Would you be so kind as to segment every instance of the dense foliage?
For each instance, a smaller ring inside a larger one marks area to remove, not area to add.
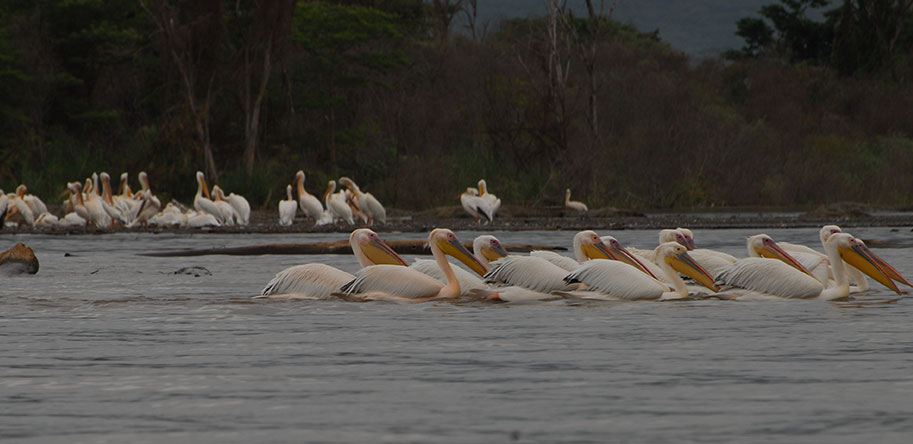
[[[45,199],[59,195],[67,183],[104,169],[111,173],[147,171],[158,194],[187,202],[195,190],[194,171],[202,170],[228,190],[246,194],[254,206],[275,204],[298,168],[308,173],[307,188],[321,192],[327,180],[347,174],[391,207],[414,209],[456,204],[455,195],[482,176],[506,203],[559,203],[567,186],[592,206],[611,205],[644,208],[679,208],[745,205],[804,205],[846,200],[909,206],[913,172],[913,91],[911,83],[913,32],[909,1],[845,1],[830,10],[827,0],[781,0],[737,24],[747,46],[729,58],[694,60],[647,33],[607,20],[556,9],[540,19],[512,20],[464,32],[456,19],[475,2],[404,0],[77,0],[14,0],[0,3],[0,187],[10,191],[20,182]],[[808,17],[809,8],[825,11],[819,22]]]

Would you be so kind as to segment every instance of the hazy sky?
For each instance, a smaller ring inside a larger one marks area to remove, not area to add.
[[[641,31],[652,31],[659,28],[661,38],[677,48],[694,55],[714,55],[726,50],[741,47],[744,42],[734,34],[736,29],[735,23],[739,18],[751,15],[755,16],[762,5],[773,3],[777,0],[618,0],[612,17],[621,22],[634,24]],[[546,9],[546,0],[479,0],[480,20],[491,20],[493,24],[500,18],[511,18],[543,15]],[[586,15],[586,10],[584,0],[568,0],[568,6],[578,15]],[[599,0],[593,0],[598,4]]]

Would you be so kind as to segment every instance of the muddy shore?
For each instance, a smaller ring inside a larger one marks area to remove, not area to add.
[[[585,215],[573,214],[562,209],[550,208],[506,211],[489,224],[477,225],[473,219],[462,214],[460,207],[443,207],[421,212],[389,211],[387,223],[371,227],[377,232],[426,232],[437,227],[445,227],[459,231],[517,231],[540,230],[575,230],[588,229],[601,230],[658,229],[674,227],[686,227],[694,229],[755,228],[813,228],[828,224],[836,224],[846,228],[883,226],[900,227],[913,227],[913,212],[762,212],[736,212],[722,211],[714,213],[639,213],[625,210],[605,209],[593,211]],[[252,212],[250,225],[244,227],[178,228],[151,227],[127,229],[120,226],[105,230],[93,228],[45,228],[35,227],[3,228],[0,234],[25,233],[58,234],[99,234],[115,232],[186,233],[280,233],[347,232],[364,225],[316,225],[298,216],[290,227],[279,226],[277,212],[270,210],[256,210]]]

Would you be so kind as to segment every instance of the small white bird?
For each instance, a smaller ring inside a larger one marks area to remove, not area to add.
[[[287,184],[287,200],[279,200],[279,224],[283,226],[288,226],[292,225],[295,214],[297,210],[298,204],[292,197],[292,186]]]
[[[567,187],[566,191],[565,202],[565,207],[576,211],[580,213],[587,213],[588,209],[587,205],[582,202],[578,201],[574,201],[570,200],[571,194],[571,189]]]
[[[462,206],[466,212],[475,217],[476,223],[480,224],[482,219],[485,219],[486,223],[492,222],[493,217],[491,214],[491,210],[488,203],[478,195],[478,191],[474,188],[469,187],[466,191],[459,196]]]
[[[306,218],[314,219],[315,222],[321,219],[323,215],[324,209],[319,199],[306,191],[304,187],[305,176],[304,171],[300,170],[296,173],[295,182],[297,187],[298,199],[298,203],[299,207]]]
[[[502,201],[493,194],[488,192],[487,182],[483,179],[480,179],[477,184],[481,199],[482,198],[488,204],[490,211],[491,220],[493,220],[497,213],[499,209]]]

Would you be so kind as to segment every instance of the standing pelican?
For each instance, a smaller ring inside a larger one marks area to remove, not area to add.
[[[240,223],[240,216],[232,205],[225,198],[224,192],[218,185],[214,185],[212,189],[213,202],[219,207],[222,218],[224,220],[226,225],[234,225]]]
[[[292,198],[292,186],[287,184],[287,200],[279,200],[279,224],[283,226],[288,226],[292,225],[295,214],[297,210],[298,203]]]
[[[143,194],[143,199],[148,199],[148,204],[143,208],[137,210],[134,220],[147,220],[161,210],[162,206],[161,202],[152,191],[149,182],[148,176],[145,171],[141,171],[138,175],[138,179],[141,185],[141,190]],[[207,196],[209,195],[208,190],[206,190]]]
[[[35,223],[35,213],[25,200],[25,187],[20,185],[17,189],[15,194],[9,195],[7,203],[8,209],[5,217],[19,224],[26,224],[33,227]]]
[[[123,172],[120,177],[120,181],[118,195],[123,198],[130,199],[133,197],[133,193],[131,187],[129,186],[128,179],[129,176],[127,172]]]
[[[232,192],[227,197],[223,197],[231,206],[235,212],[238,218],[238,224],[244,226],[249,225],[251,211],[249,203],[243,196]]]
[[[565,207],[576,211],[580,213],[585,213],[589,210],[585,203],[578,201],[574,201],[570,200],[571,196],[571,189],[567,187],[565,197]]]
[[[661,268],[665,279],[673,285],[672,291],[664,284],[628,264],[617,261],[589,261],[565,277],[567,283],[582,283],[587,285],[587,291],[574,292],[574,295],[597,299],[612,298],[636,300],[647,299],[669,300],[674,299],[685,299],[689,297],[689,292],[679,273],[687,275],[715,292],[719,289],[714,285],[712,277],[696,262],[688,255],[686,247],[676,242],[668,242],[660,245],[654,250],[657,265]],[[594,295],[587,295],[591,291]]]
[[[300,170],[296,174],[295,179],[295,183],[297,187],[298,199],[298,203],[301,210],[305,217],[314,219],[315,222],[321,219],[324,210],[320,200],[306,191],[304,187],[305,176],[304,171]]]
[[[30,208],[36,217],[48,212],[47,207],[41,199],[34,195],[30,194],[26,194],[27,188],[24,184],[20,184],[17,188],[16,192]]]
[[[475,217],[476,224],[480,224],[481,219],[485,219],[486,223],[492,222],[493,217],[488,203],[478,195],[478,191],[474,188],[469,187],[466,191],[459,196],[462,206],[466,212]]]
[[[339,183],[347,188],[354,193],[359,210],[368,218],[369,225],[373,225],[376,221],[382,224],[386,222],[386,212],[384,208],[376,198],[370,193],[366,193],[361,191],[357,184],[348,177],[343,177],[339,179]]]
[[[488,205],[490,212],[489,214],[492,221],[493,220],[499,209],[502,201],[493,194],[488,192],[487,182],[484,179],[480,179],[477,184],[480,196]]]
[[[8,208],[9,196],[5,195],[2,189],[0,189],[0,230],[4,229],[5,219],[8,212]]]
[[[817,279],[781,261],[759,258],[748,258],[740,260],[717,276],[717,283],[731,288],[722,293],[735,298],[743,298],[757,296],[773,296],[785,298],[815,298],[830,300],[846,298],[849,294],[849,284],[846,273],[845,263],[850,264],[899,294],[899,290],[883,269],[858,240],[846,233],[837,233],[830,236],[824,246],[832,267],[836,284],[832,287],[826,289]]]
[[[222,218],[222,213],[219,206],[214,203],[210,198],[210,193],[206,184],[203,172],[198,170],[196,173],[196,178],[198,185],[198,189],[194,199],[194,207],[198,212],[205,213],[212,215],[220,224],[225,222]]]
[[[328,182],[328,187],[324,195],[324,198],[327,210],[332,217],[334,223],[335,222],[341,219],[350,225],[354,224],[353,214],[351,209],[345,201],[344,193],[342,194],[337,194],[333,192],[336,190],[336,183],[333,179]]]
[[[297,298],[324,299],[330,297],[332,293],[339,291],[341,287],[356,278],[351,274],[324,264],[312,263],[293,266],[279,272],[265,287],[258,298]],[[383,264],[405,268],[405,262],[370,229],[364,228],[355,230],[351,233],[349,243],[360,266],[365,267]]]
[[[424,302],[440,298],[457,298],[461,292],[458,281],[445,255],[449,255],[459,260],[469,267],[475,270],[481,269],[482,265],[478,261],[460,242],[452,230],[437,228],[430,233],[428,242],[435,260],[445,276],[446,284],[411,268],[386,265],[377,265],[366,267],[355,274],[355,278],[340,289],[345,295],[360,294],[365,300],[386,299],[408,302]]]

